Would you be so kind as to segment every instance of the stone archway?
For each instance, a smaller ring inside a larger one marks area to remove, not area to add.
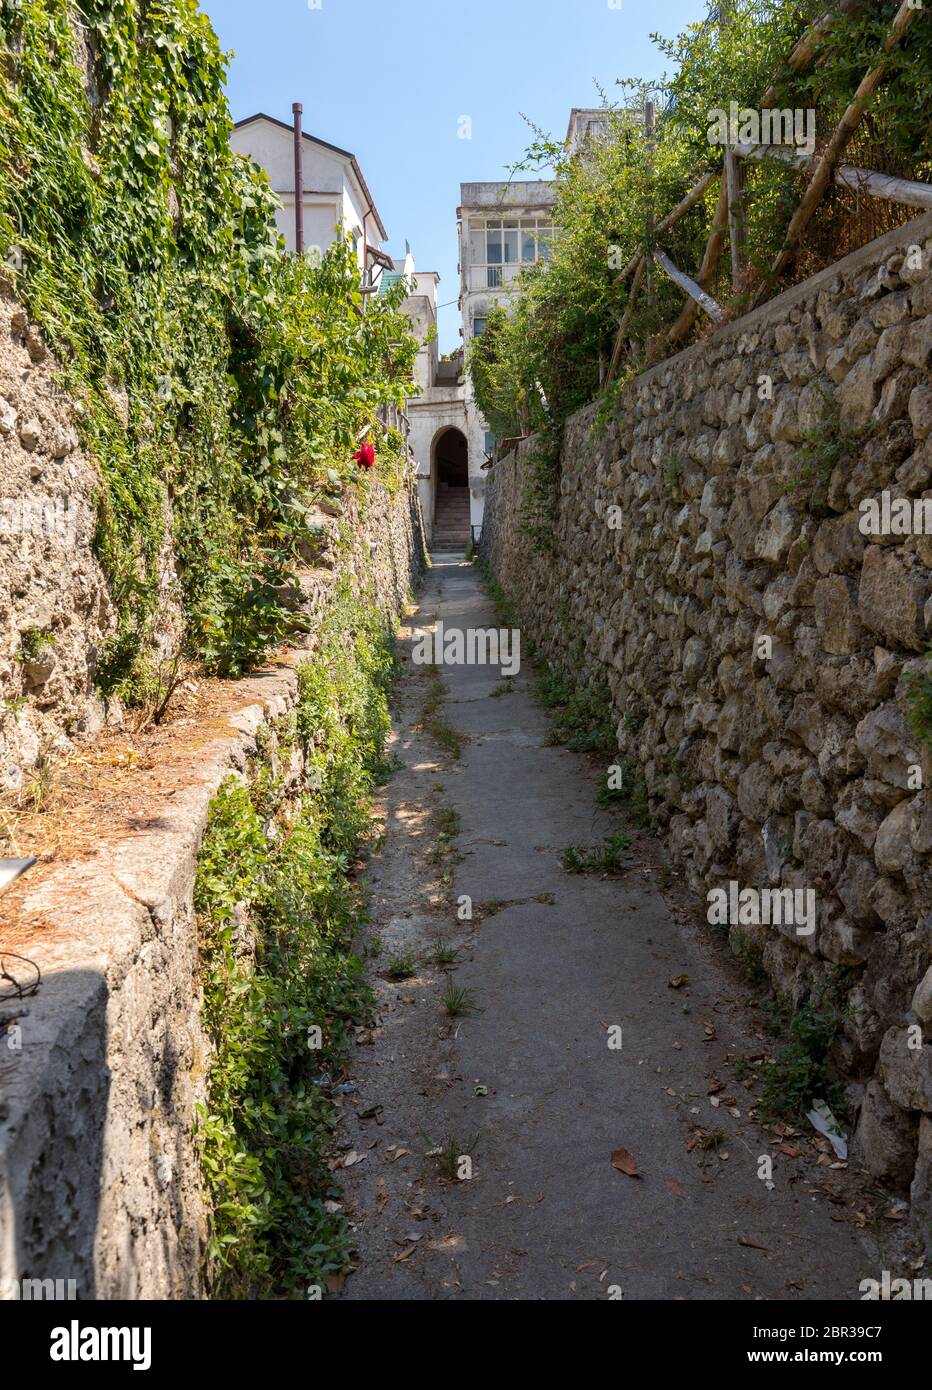
[[[461,430],[451,426],[443,429],[436,437],[433,446],[432,473],[436,481],[432,538],[433,549],[465,549],[470,537],[470,505],[468,451],[467,439]]]

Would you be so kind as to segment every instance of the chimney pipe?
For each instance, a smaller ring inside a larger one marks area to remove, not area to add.
[[[296,101],[292,107],[294,119],[294,156],[295,178],[295,234],[296,254],[303,255],[304,248],[303,196],[304,192],[303,169],[302,104]]]

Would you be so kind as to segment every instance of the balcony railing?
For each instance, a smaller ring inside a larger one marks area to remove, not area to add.
[[[519,263],[510,263],[501,265],[476,265],[468,267],[467,278],[467,288],[471,291],[481,291],[491,289],[508,288],[525,267]]]

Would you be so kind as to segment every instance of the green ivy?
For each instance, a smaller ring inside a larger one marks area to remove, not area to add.
[[[320,635],[314,658],[300,668],[297,713],[276,728],[279,763],[287,763],[292,745],[301,744],[315,785],[287,814],[281,809],[281,780],[266,749],[273,741],[267,732],[245,786],[230,778],[215,796],[198,866],[195,899],[203,943],[204,1021],[212,1046],[207,1098],[199,1122],[204,1177],[210,1204],[208,1256],[209,1286],[214,1297],[307,1297],[307,1289],[347,1271],[350,1240],[345,1219],[325,1205],[340,1195],[324,1156],[335,1115],[326,1080],[350,1052],[352,1025],[367,1018],[372,1003],[352,941],[365,919],[365,905],[350,873],[370,830],[370,791],[383,774],[389,688],[394,668],[393,643],[383,614],[354,600],[343,586]],[[309,1047],[309,1028],[321,1028],[323,1047]]]
[[[274,226],[275,198],[262,171],[230,149],[231,122],[224,90],[227,60],[196,0],[0,0],[0,261],[13,246],[22,252],[22,269],[8,272],[14,291],[46,334],[79,410],[82,439],[101,474],[95,545],[113,591],[118,627],[101,654],[95,678],[104,693],[139,699],[152,683],[153,638],[164,634],[166,598],[181,606],[185,649],[212,671],[234,676],[251,667],[286,631],[291,618],[278,599],[310,537],[307,507],[320,497],[339,495],[358,471],[351,458],[361,429],[370,424],[383,477],[396,483],[404,463],[403,442],[376,422],[377,408],[408,396],[417,346],[399,306],[406,291],[402,282],[363,309],[355,256],[347,242],[337,241],[320,265],[285,255]],[[170,550],[178,577],[177,592],[166,591],[163,576]]]

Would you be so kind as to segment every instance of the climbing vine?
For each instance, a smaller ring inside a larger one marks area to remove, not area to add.
[[[212,1044],[207,1100],[200,1110],[199,1131],[209,1210],[208,1270],[211,1293],[221,1297],[301,1297],[347,1269],[350,1240],[324,1150],[333,1128],[333,1075],[350,1049],[352,1025],[366,1017],[372,1003],[352,941],[365,918],[365,903],[349,872],[371,826],[368,805],[372,786],[385,775],[384,750],[389,723],[387,697],[394,669],[393,644],[383,616],[342,589],[323,627],[314,659],[300,668],[297,710],[263,735],[246,786],[230,779],[215,796],[199,860],[195,896],[202,946],[205,1024]],[[283,797],[284,770],[299,746],[306,760],[308,788],[296,803]]]
[[[143,699],[153,680],[154,638],[183,647],[212,671],[237,675],[285,632],[289,617],[277,599],[308,536],[307,507],[318,495],[339,493],[354,472],[353,443],[368,423],[390,476],[404,464],[401,440],[376,423],[377,407],[405,401],[417,348],[400,308],[404,283],[370,304],[364,317],[354,252],[338,240],[319,266],[286,255],[275,231],[273,194],[263,173],[229,148],[231,123],[224,91],[226,57],[194,0],[0,0],[0,240],[8,282],[55,349],[77,410],[83,441],[101,474],[95,546],[113,590],[119,625],[100,656],[96,680],[105,693]]]

